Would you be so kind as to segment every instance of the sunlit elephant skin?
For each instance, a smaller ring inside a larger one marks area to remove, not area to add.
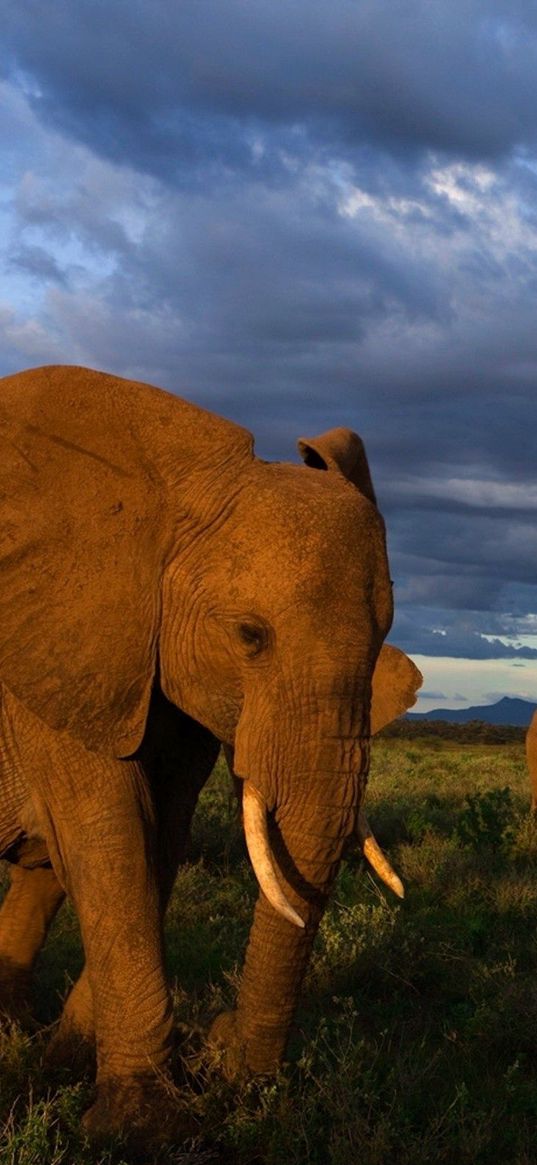
[[[527,761],[531,791],[531,808],[533,813],[537,815],[537,711],[535,711],[527,731],[525,743]]]
[[[0,620],[1,733],[0,850],[34,865],[48,855],[57,880],[76,905],[85,949],[97,1048],[97,1095],[83,1122],[95,1138],[138,1122],[137,1136],[175,1135],[167,1076],[171,1046],[171,1009],[162,964],[162,912],[168,877],[151,782],[157,735],[152,722],[160,692],[183,713],[185,734],[200,732],[210,755],[195,771],[194,783],[205,780],[221,740],[234,748],[236,772],[262,807],[272,850],[262,853],[258,868],[272,867],[290,916],[282,917],[260,891],[230,1038],[248,1068],[264,1071],[280,1060],[311,945],[346,841],[356,828],[368,773],[372,674],[393,613],[383,529],[361,440],[348,430],[338,429],[298,444],[306,467],[259,461],[247,431],[158,389],[83,369],[46,367],[0,381],[0,498],[2,509]]]

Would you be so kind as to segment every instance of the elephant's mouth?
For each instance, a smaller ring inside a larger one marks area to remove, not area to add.
[[[266,898],[279,914],[300,928],[304,928],[305,922],[289,902],[279,882],[270,846],[266,806],[263,797],[249,780],[245,780],[243,786],[242,808],[246,843],[254,871],[260,887]],[[375,839],[366,817],[365,812],[361,807],[358,816],[356,835],[364,856],[384,883],[400,898],[404,898],[404,886]]]

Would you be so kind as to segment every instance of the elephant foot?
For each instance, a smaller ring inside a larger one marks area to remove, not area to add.
[[[240,1079],[248,1075],[274,1074],[280,1066],[285,1048],[285,1035],[281,1032],[261,1032],[257,1035],[246,1036],[240,1031],[239,1014],[235,1011],[226,1011],[217,1016],[210,1029],[208,1036],[209,1045],[219,1052],[221,1068],[226,1078],[230,1080]]]
[[[155,1153],[161,1148],[191,1140],[199,1133],[199,1123],[187,1107],[182,1094],[167,1077],[146,1079],[124,1080],[110,1079],[99,1082],[96,1101],[82,1117],[82,1125],[92,1143],[98,1148],[107,1146],[111,1140],[120,1139],[133,1160]]]

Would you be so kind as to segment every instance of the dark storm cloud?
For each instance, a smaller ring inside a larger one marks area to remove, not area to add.
[[[532,584],[536,581],[535,564],[537,560],[537,525],[534,514],[532,521],[512,509],[504,513],[503,518],[480,513],[474,509],[461,516],[443,512],[443,505],[439,499],[436,515],[430,520],[424,520],[424,515],[407,511],[399,520],[396,549],[406,557],[407,565],[412,566],[412,557],[417,555],[428,564],[428,569],[434,576],[444,570],[449,581],[448,588],[453,598],[454,579],[472,579],[472,574],[481,577],[488,572],[494,585],[510,582]],[[402,558],[401,565],[404,570],[405,562]]]
[[[438,656],[455,656],[474,659],[501,658],[537,658],[535,651],[518,643],[518,635],[536,634],[537,624],[527,612],[537,612],[537,588],[535,564],[537,560],[537,530],[535,519],[509,510],[495,516],[469,508],[459,516],[444,512],[443,503],[439,498],[436,513],[393,509],[393,522],[387,510],[396,610],[392,639],[408,649]]]
[[[143,241],[137,246],[118,217],[104,173],[90,171],[68,196],[25,183],[16,202],[21,224],[51,239],[51,264],[63,229],[67,251],[72,238],[82,239],[100,261],[118,260],[95,295],[77,287],[76,270],[46,301],[47,332],[62,337],[71,359],[148,379],[198,400],[249,426],[257,435],[260,455],[293,457],[295,439],[340,423],[359,429],[366,439],[381,507],[386,516],[397,609],[394,636],[407,649],[477,658],[508,657],[505,647],[497,650],[467,627],[439,642],[422,613],[401,628],[400,613],[427,604],[432,608],[491,612],[508,584],[526,584],[535,611],[537,478],[527,385],[517,382],[516,359],[537,356],[531,305],[517,319],[512,303],[510,316],[482,335],[463,320],[464,298],[446,303],[442,293],[442,270],[407,243],[395,245],[386,224],[337,215],[325,184],[311,187],[311,174],[295,175],[290,191],[246,187],[211,195],[138,191],[138,210],[145,213]],[[125,178],[131,214],[134,182]],[[434,338],[424,351],[422,331]],[[372,347],[369,337],[380,330],[380,338]],[[445,631],[450,619],[436,616]]]
[[[247,383],[256,395],[256,406],[267,401],[267,419],[279,412],[282,432],[288,429],[294,408],[302,430],[305,414],[322,427],[328,392],[335,410],[345,415],[361,404],[367,418],[369,400],[376,398],[376,385],[369,393],[367,368],[362,374],[359,346],[369,327],[396,314],[410,325],[416,320],[441,322],[444,314],[440,273],[428,269],[404,247],[395,251],[382,229],[374,233],[334,211],[334,190],[309,171],[293,177],[293,185],[284,192],[250,186],[213,193],[146,193],[151,213],[146,217],[142,245],[131,244],[116,214],[109,214],[102,175],[88,176],[89,194],[78,182],[70,196],[27,182],[16,200],[21,230],[39,225],[49,234],[54,252],[58,249],[57,227],[61,222],[67,239],[75,236],[85,241],[96,255],[117,256],[118,264],[101,291],[116,319],[118,359],[130,350],[129,325],[137,348],[144,323],[148,357],[139,374],[156,373],[160,382],[177,390],[194,383],[209,402],[234,411],[251,408],[252,397],[242,400],[236,389]],[[94,344],[104,314],[67,296],[54,298],[48,305],[59,326],[79,326],[81,313],[86,317],[85,334],[95,327]],[[175,331],[163,347],[160,320],[175,321]],[[127,197],[134,198],[134,183],[127,183]]]
[[[398,646],[412,653],[428,656],[461,658],[476,660],[496,659],[537,660],[537,650],[524,646],[518,647],[506,644],[497,639],[486,639],[475,632],[467,629],[457,633],[453,631],[438,631],[412,626],[407,635],[399,623],[396,639]]]
[[[260,160],[254,145],[261,134],[271,160],[262,169],[278,168],[278,154],[287,144],[281,129],[295,130],[293,154],[300,148],[295,127],[302,127],[303,145],[349,153],[372,142],[390,152],[431,149],[474,158],[492,158],[535,140],[534,80],[537,64],[537,20],[533,4],[495,0],[410,2],[397,7],[389,0],[353,3],[348,0],[297,0],[278,6],[270,0],[183,0],[179,5],[170,0],[118,0],[110,6],[95,0],[58,0],[47,7],[46,20],[39,0],[10,1],[3,11],[3,37],[15,65],[32,79],[35,106],[46,118],[105,155],[115,159],[119,150],[135,165],[157,175],[196,175],[199,167],[253,168]]]

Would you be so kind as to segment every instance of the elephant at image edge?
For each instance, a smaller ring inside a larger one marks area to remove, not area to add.
[[[245,833],[260,888],[236,1010],[216,1024],[217,1035],[232,1057],[261,1072],[281,1059],[311,945],[346,842],[358,826],[369,763],[369,712],[373,669],[393,614],[384,533],[361,440],[342,428],[298,443],[305,467],[256,459],[250,434],[240,427],[156,388],[85,369],[55,366],[4,378],[0,390],[0,498],[3,512],[0,569],[0,672],[2,691],[0,854],[19,844],[43,848],[79,916],[93,1003],[97,1050],[97,1094],[83,1121],[96,1138],[132,1124],[140,1137],[176,1135],[168,1076],[173,1021],[162,961],[162,903],[156,847],[158,832],[142,752],[151,697],[157,681],[165,697],[211,738],[234,748],[235,772],[242,779]]]
[[[527,762],[531,789],[531,807],[533,812],[537,814],[537,709],[533,715],[526,734],[525,742]]]
[[[158,694],[154,693],[141,755],[149,783],[156,826],[155,850],[163,915],[179,866],[185,859],[191,819],[201,790],[212,769],[220,743]],[[29,1018],[32,970],[50,925],[66,895],[49,862],[40,865],[35,841],[24,840],[15,845],[7,855],[10,880],[0,911],[0,1013],[16,1019]],[[371,736],[377,733],[411,704],[422,678],[417,668],[399,649],[385,644],[381,649],[373,675],[371,709]],[[72,1037],[94,1044],[95,1035],[94,1010],[88,976],[85,969],[70,993],[52,1042],[52,1056],[67,1063],[76,1053]],[[377,845],[363,815],[357,833],[364,854],[391,889],[402,896],[402,885]],[[226,749],[231,774],[233,766],[232,750]],[[234,776],[240,800],[242,782]]]

